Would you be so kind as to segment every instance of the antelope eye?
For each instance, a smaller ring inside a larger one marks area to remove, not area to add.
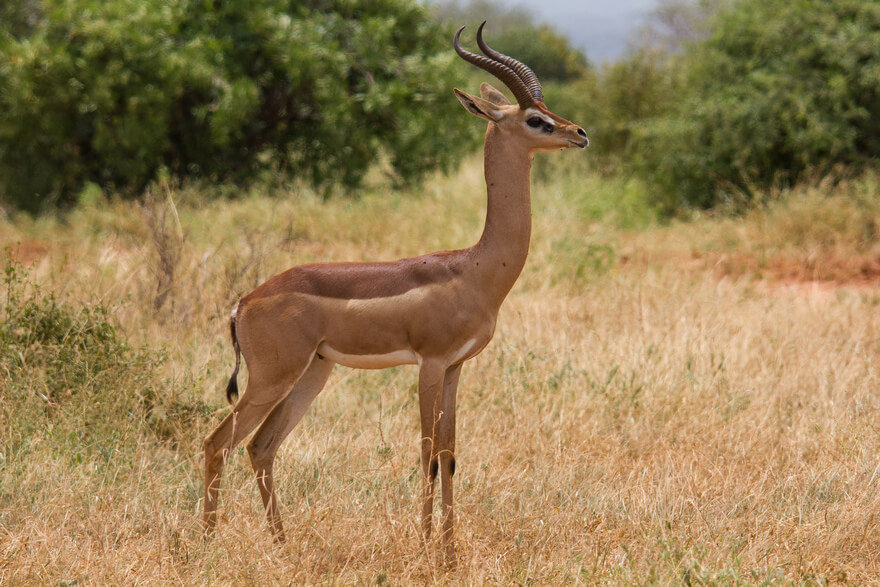
[[[534,117],[528,118],[527,123],[528,125],[534,128],[538,128],[542,125],[544,121],[539,117]]]

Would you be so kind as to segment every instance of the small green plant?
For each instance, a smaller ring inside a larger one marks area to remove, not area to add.
[[[58,442],[57,450],[66,454],[99,458],[107,448],[143,435],[160,442],[176,440],[207,418],[207,407],[164,382],[160,369],[166,357],[161,351],[133,346],[126,341],[113,319],[113,309],[99,303],[75,305],[62,301],[52,292],[47,293],[30,280],[29,274],[7,249],[3,275],[4,290],[0,310],[0,426],[4,431],[0,444],[8,465],[15,466],[15,457],[39,439]]]
[[[57,403],[78,392],[103,371],[118,366],[121,358],[131,353],[129,347],[118,335],[117,330],[110,320],[108,308],[100,304],[83,306],[78,312],[59,302],[54,293],[42,294],[39,288],[28,281],[28,275],[14,259],[8,257],[4,272],[6,295],[0,326],[0,357],[9,382],[13,385],[31,380],[31,376],[38,372],[45,402]]]

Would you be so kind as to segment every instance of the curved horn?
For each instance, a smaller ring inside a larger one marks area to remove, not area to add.
[[[460,57],[495,76],[509,88],[514,95],[521,108],[525,109],[533,105],[535,100],[522,78],[512,69],[503,63],[489,58],[472,53],[462,48],[460,41],[460,36],[465,27],[461,26],[455,34],[453,45]]]
[[[479,46],[483,53],[496,61],[504,64],[514,71],[526,85],[534,101],[542,103],[544,99],[541,85],[535,73],[527,66],[521,62],[513,58],[491,49],[484,41],[482,37],[482,31],[487,21],[483,21],[477,31],[476,39]]]

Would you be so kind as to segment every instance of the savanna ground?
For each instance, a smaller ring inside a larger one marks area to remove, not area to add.
[[[276,475],[289,542],[272,544],[244,447],[235,450],[223,481],[218,532],[207,544],[201,540],[202,440],[229,410],[222,393],[233,363],[226,316],[238,296],[287,266],[313,260],[383,260],[472,244],[479,236],[485,208],[481,161],[473,159],[451,178],[439,176],[411,194],[371,188],[356,201],[336,196],[326,202],[304,187],[281,187],[216,201],[193,189],[155,185],[146,204],[132,204],[85,197],[68,216],[0,218],[0,245],[11,247],[1,297],[6,325],[0,386],[0,584],[57,584],[779,584],[874,583],[880,575],[880,430],[880,258],[875,175],[770,195],[752,212],[659,224],[641,203],[651,199],[646,187],[624,180],[602,180],[580,165],[584,154],[565,154],[555,166],[536,168],[533,193],[535,222],[530,261],[503,308],[493,343],[464,369],[460,386],[456,486],[458,568],[439,568],[439,547],[420,545],[417,518],[420,471],[415,367],[360,372],[337,367],[328,385],[280,452]]]

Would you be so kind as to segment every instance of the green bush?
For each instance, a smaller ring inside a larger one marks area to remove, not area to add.
[[[586,130],[591,143],[589,159],[596,161],[616,172],[622,162],[631,158],[633,149],[644,125],[667,112],[675,105],[677,84],[676,71],[668,66],[668,59],[660,52],[649,50],[639,50],[611,64],[587,72],[576,80],[566,83],[546,83],[544,92],[550,109],[580,125]]]
[[[398,178],[408,182],[430,169],[449,166],[472,145],[473,128],[459,112],[450,90],[464,69],[454,60],[449,33],[427,19],[424,9],[412,0],[355,1],[351,0],[242,0],[234,3],[199,0],[44,0],[25,15],[18,10],[17,35],[0,27],[0,196],[17,207],[34,210],[53,202],[70,201],[87,181],[135,195],[163,169],[178,177],[204,177],[213,180],[248,180],[266,169],[308,178],[316,184],[333,183],[354,187],[379,156],[387,155]]]
[[[7,256],[0,296],[0,430],[0,498],[6,490],[7,476],[26,469],[31,448],[37,446],[49,447],[61,458],[75,458],[77,463],[88,461],[103,464],[132,454],[140,441],[155,444],[194,443],[193,430],[205,427],[210,410],[195,394],[195,388],[168,384],[161,375],[164,354],[153,349],[134,347],[126,341],[115,324],[110,309],[98,303],[75,305],[63,302],[31,282],[28,275],[17,262]]]
[[[757,190],[791,185],[804,178],[825,175],[840,166],[858,170],[880,157],[880,3],[875,0],[799,0],[737,0],[719,10],[711,24],[708,37],[691,45],[673,64],[686,72],[669,113],[640,126],[633,160],[648,182],[658,187],[670,211],[686,207],[711,207],[732,196],[749,201]]]
[[[28,34],[39,20],[40,16],[40,9],[39,0],[16,0],[18,1],[0,3],[0,35],[6,34],[17,36],[22,36]]]

